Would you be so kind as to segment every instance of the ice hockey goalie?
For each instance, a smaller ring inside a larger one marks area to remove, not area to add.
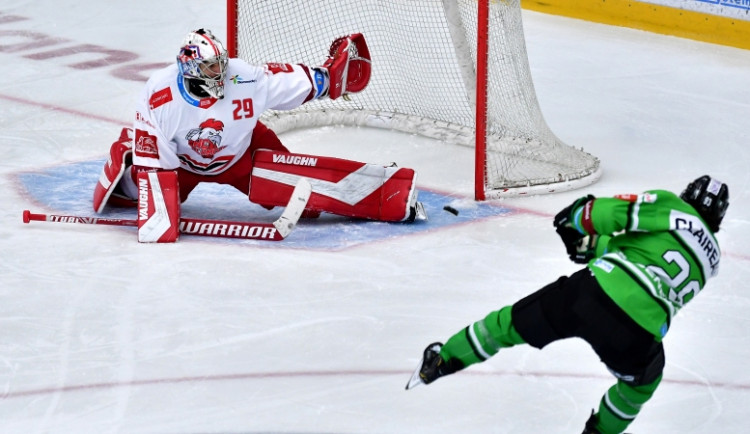
[[[199,29],[188,33],[179,49],[176,63],[157,71],[148,80],[137,102],[133,129],[125,128],[110,150],[110,156],[95,187],[93,204],[96,212],[101,212],[106,205],[136,206],[139,198],[138,174],[144,172],[174,171],[177,175],[179,202],[184,202],[198,184],[208,182],[230,185],[247,195],[250,200],[268,208],[286,204],[297,179],[304,177],[309,179],[313,189],[306,216],[324,212],[357,218],[396,222],[427,218],[423,206],[417,200],[416,175],[413,169],[289,152],[274,132],[258,120],[265,110],[290,110],[315,99],[326,98],[333,99],[365,91],[370,79],[370,55],[363,34],[355,34],[336,38],[329,50],[329,57],[319,66],[277,63],[252,65],[238,59],[229,59],[222,43],[208,29]]]

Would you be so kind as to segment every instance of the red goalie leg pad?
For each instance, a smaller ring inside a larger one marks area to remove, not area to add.
[[[139,192],[137,221],[138,225],[138,241],[145,243],[165,243],[178,241],[179,235],[180,205],[177,175],[176,171],[150,171],[148,172],[138,172],[137,177],[137,183]]]
[[[415,174],[412,169],[382,166],[335,158],[264,150],[258,150],[254,156],[254,166],[251,177],[250,200],[261,205],[282,206],[286,204],[299,177],[306,177],[312,185],[312,193],[307,206],[308,210],[321,211],[346,216],[386,221],[402,221],[409,217],[411,206],[415,198]]]
[[[129,128],[123,128],[119,139],[110,147],[110,155],[101,173],[93,194],[93,207],[96,213],[102,212],[107,202],[117,206],[135,206],[135,202],[123,196],[113,195],[114,190],[125,172],[128,165],[130,164],[132,152],[132,130]]]

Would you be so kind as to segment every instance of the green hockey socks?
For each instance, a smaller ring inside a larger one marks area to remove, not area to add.
[[[662,378],[660,375],[656,380],[649,384],[636,386],[629,385],[621,380],[611,387],[602,398],[599,408],[597,429],[603,434],[623,432],[637,416],[643,404],[650,399],[657,388]]]
[[[461,361],[464,367],[484,361],[493,356],[501,349],[519,344],[525,343],[512,324],[511,310],[512,306],[507,306],[497,311],[493,311],[484,318],[468,326],[448,339],[441,350],[440,355],[444,360],[457,359]]]

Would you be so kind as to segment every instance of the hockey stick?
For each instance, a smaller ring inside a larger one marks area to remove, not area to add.
[[[181,218],[179,225],[180,233],[188,235],[274,241],[280,241],[286,238],[295,227],[308,202],[311,192],[311,184],[302,177],[297,184],[285,209],[279,218],[272,223],[254,222],[244,222],[188,218]],[[32,213],[28,210],[23,210],[23,222],[27,224],[34,221],[122,226],[138,226],[137,220],[127,219],[89,217]]]

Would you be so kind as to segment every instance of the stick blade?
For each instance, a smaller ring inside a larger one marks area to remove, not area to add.
[[[299,219],[304,211],[312,192],[312,188],[310,182],[305,178],[300,178],[295,187],[288,203],[282,215],[273,223],[282,239],[286,238],[296,226]]]

